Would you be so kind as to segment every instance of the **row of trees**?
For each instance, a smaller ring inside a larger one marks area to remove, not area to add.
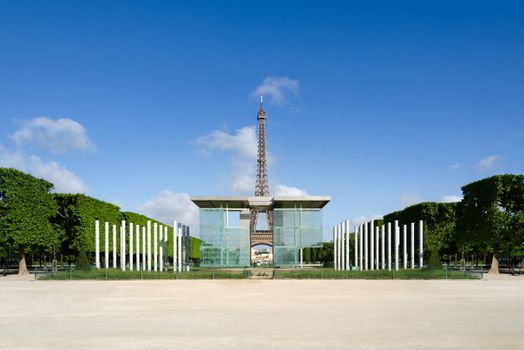
[[[422,219],[425,224],[425,233],[424,250],[429,254],[429,265],[440,265],[443,257],[472,255],[478,257],[482,255],[492,257],[491,262],[490,273],[499,273],[499,257],[504,256],[511,260],[524,260],[524,175],[503,174],[490,177],[462,186],[463,199],[457,203],[421,203],[384,216],[385,222],[391,222],[395,220],[406,223]]]
[[[513,260],[520,260],[524,263],[524,175],[503,174],[490,177],[462,186],[463,198],[459,203],[442,203],[430,202],[420,203],[395,212],[384,215],[383,220],[376,220],[375,225],[381,225],[385,222],[393,222],[397,220],[402,224],[406,224],[420,220],[424,220],[424,245],[425,259],[431,267],[441,266],[442,261],[447,260],[454,256],[462,258],[466,256],[491,256],[491,264],[490,273],[499,273],[499,260],[503,256]],[[332,243],[324,243],[323,248],[304,248],[304,261],[309,262],[315,262],[320,261],[330,265],[333,260]]]
[[[146,216],[130,212],[121,212],[118,206],[80,194],[61,194],[51,193],[54,184],[11,168],[0,168],[0,260],[6,260],[10,251],[18,251],[19,269],[19,274],[28,274],[26,259],[26,254],[51,254],[55,260],[58,254],[65,257],[70,262],[78,262],[89,258],[95,250],[95,220],[117,225],[123,220],[144,226],[149,221],[160,223]],[[191,236],[190,245],[190,258],[199,259],[199,240]],[[172,236],[172,227],[168,227],[169,235]],[[112,249],[112,241],[109,248]]]

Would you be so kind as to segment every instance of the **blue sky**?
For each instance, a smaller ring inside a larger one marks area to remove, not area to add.
[[[187,195],[235,194],[249,187],[252,178],[254,134],[259,91],[264,92],[268,116],[267,137],[271,155],[270,176],[273,191],[333,196],[325,212],[326,238],[331,225],[345,219],[358,220],[384,214],[421,200],[441,201],[461,195],[460,185],[497,173],[524,173],[524,6],[522,2],[490,1],[331,2],[311,1],[283,2],[105,1],[0,1],[0,165],[17,167],[57,182],[57,189],[83,192],[118,204],[125,209],[144,212],[164,220],[174,217],[194,223],[196,211],[188,205]]]

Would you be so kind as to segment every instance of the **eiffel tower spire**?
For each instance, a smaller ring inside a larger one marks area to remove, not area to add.
[[[258,128],[258,146],[257,169],[257,174],[255,192],[255,196],[269,196],[269,188],[267,176],[267,165],[266,150],[265,133],[266,115],[265,111],[263,107],[263,97],[261,96],[260,108],[257,114]]]

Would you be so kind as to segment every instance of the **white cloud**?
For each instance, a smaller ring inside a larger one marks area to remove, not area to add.
[[[263,81],[252,93],[251,95],[256,97],[261,96],[270,96],[270,101],[268,102],[280,105],[286,102],[286,97],[290,94],[297,96],[299,92],[299,84],[298,80],[294,80],[287,77],[277,77],[267,76]]]
[[[500,156],[496,155],[490,155],[492,156],[487,156],[481,159],[477,165],[477,169],[481,172],[486,171],[492,169],[496,161],[500,159]]]
[[[9,136],[20,147],[26,144],[33,143],[42,148],[57,154],[67,152],[73,150],[94,150],[94,146],[88,137],[85,129],[81,124],[74,120],[65,118],[55,120],[44,116],[28,120],[22,121],[22,127]]]
[[[197,138],[195,143],[203,148],[207,152],[218,150],[230,152],[234,166],[234,174],[229,177],[228,187],[231,191],[243,193],[253,191],[255,186],[257,150],[257,141],[256,128],[252,126],[237,129],[234,133],[229,133],[225,131],[215,130],[208,135]]]
[[[197,138],[195,142],[199,145],[204,147],[209,150],[214,150],[231,151],[236,158],[256,160],[257,156],[257,138],[255,126],[248,126],[236,130],[234,134],[219,130],[214,130],[208,135]]]
[[[304,190],[296,187],[292,187],[281,184],[277,184],[275,187],[274,191],[274,195],[277,196],[306,196],[309,194]]]
[[[31,174],[36,177],[46,179],[55,185],[54,192],[65,193],[86,193],[86,187],[78,177],[64,167],[55,162],[45,162],[40,158],[33,155],[27,156],[20,151],[11,151],[0,145],[0,167],[11,167]]]
[[[205,136],[200,137],[195,140],[195,143],[200,146],[203,153],[209,153],[213,151],[223,151],[231,153],[233,168],[233,173],[228,178],[227,186],[230,191],[237,193],[253,193],[255,188],[256,178],[256,166],[258,147],[258,141],[255,126],[249,126],[238,129],[233,133],[220,130],[215,130]],[[271,190],[274,195],[283,196],[296,196],[307,195],[307,192],[301,189],[280,184],[276,184]],[[274,162],[274,158],[268,151],[267,156],[269,165]]]
[[[168,225],[172,225],[174,219],[183,224],[190,225],[191,235],[195,236],[199,226],[198,221],[198,208],[191,200],[189,195],[185,193],[174,193],[168,190],[164,190],[152,199],[146,201],[143,205],[140,206],[140,211]]]
[[[407,207],[424,201],[424,199],[420,194],[416,193],[405,193],[401,195],[400,201],[403,206]]]
[[[453,195],[446,195],[442,197],[441,202],[448,203],[452,203],[459,202],[463,199],[462,198],[461,196]]]
[[[451,166],[450,167],[450,171],[455,172],[461,169],[462,168],[462,164],[460,163],[456,163]]]

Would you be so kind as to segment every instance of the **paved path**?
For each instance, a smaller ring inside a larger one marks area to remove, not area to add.
[[[357,280],[335,281],[318,280],[166,281],[14,281],[0,280],[0,349],[223,349],[415,349],[524,349],[524,279],[477,281],[367,281]]]

